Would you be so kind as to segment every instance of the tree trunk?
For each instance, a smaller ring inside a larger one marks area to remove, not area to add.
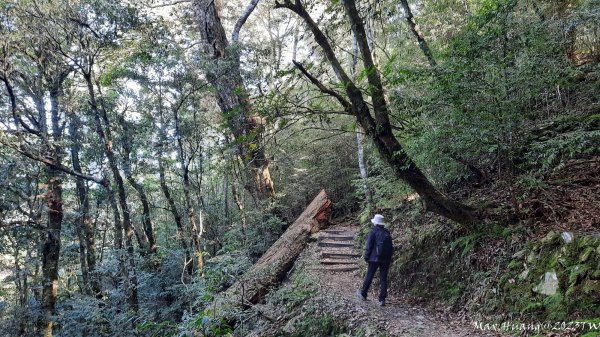
[[[368,180],[368,176],[366,164],[364,156],[363,137],[363,130],[358,124],[355,131],[357,146],[357,158],[359,167],[359,171],[363,185],[366,203],[370,210],[370,211],[374,211],[374,207],[372,195],[369,186]],[[358,58],[358,47],[356,38],[353,34],[352,45],[352,65],[351,70],[352,80],[356,82],[356,77]]]
[[[113,149],[113,144],[108,117],[105,110],[101,113],[98,107],[98,102],[96,98],[91,74],[92,64],[89,71],[83,74],[86,81],[90,102],[90,106],[94,119],[97,133],[103,143],[104,151],[116,185],[119,201],[123,216],[122,227],[125,234],[125,246],[127,254],[127,275],[123,275],[126,287],[127,299],[132,310],[137,311],[139,307],[137,289],[137,280],[133,242],[134,230],[132,224],[123,180],[119,171],[116,158]],[[103,121],[105,125],[102,125]]]
[[[55,169],[46,167],[46,171],[48,191],[46,196],[48,209],[48,225],[45,235],[45,241],[42,248],[42,268],[43,278],[42,301],[43,318],[39,327],[44,337],[52,336],[53,326],[52,316],[56,314],[56,306],[58,286],[58,267],[60,248],[61,244],[60,237],[63,216],[62,201],[62,186],[61,173]]]
[[[275,197],[275,190],[269,169],[269,162],[265,154],[262,142],[262,132],[263,127],[261,118],[253,113],[248,93],[244,85],[240,70],[240,62],[236,51],[229,50],[229,43],[213,0],[192,0],[193,6],[199,29],[204,42],[206,55],[212,57],[217,70],[213,71],[207,71],[207,77],[217,90],[218,104],[236,140],[240,156],[249,171],[253,184],[248,187],[250,193],[260,200],[268,199]]]
[[[299,63],[295,64],[321,91],[337,99],[348,113],[352,113],[374,143],[381,157],[394,171],[396,176],[405,182],[418,193],[425,203],[428,210],[453,220],[468,227],[472,226],[476,221],[474,209],[449,198],[436,189],[408,155],[393,134],[383,87],[380,75],[374,64],[363,23],[359,16],[354,0],[345,0],[343,3],[361,54],[364,68],[369,70],[367,75],[372,101],[374,116],[372,116],[369,107],[360,90],[343,69],[328,40],[308,13],[299,0],[293,2],[287,0],[282,3],[276,2],[276,7],[290,9],[303,19],[313,34],[316,41],[320,46],[339,80],[344,86],[348,101],[338,93],[326,87],[317,79],[311,75]]]
[[[80,241],[81,267],[86,293],[90,293],[96,296],[100,296],[101,289],[95,274],[96,259],[95,236],[95,227],[90,216],[90,204],[87,187],[83,178],[76,177],[76,192],[78,201],[79,213],[79,217],[77,227],[77,233]],[[81,128],[81,122],[78,116],[74,113],[70,113],[69,133],[71,138],[71,143],[70,150],[73,169],[78,172],[83,172],[80,161],[79,154],[81,147],[80,143],[81,139],[79,131]]]
[[[23,312],[28,312],[28,294],[30,290],[28,288],[28,274],[27,270],[22,268],[20,262],[21,253],[19,249],[19,246],[14,239],[9,237],[9,239],[14,250],[13,253],[13,264],[14,262],[13,272],[19,310]],[[27,332],[28,321],[26,316],[17,319],[18,325],[18,330],[17,335],[20,337],[25,337],[29,335]],[[25,257],[30,258],[29,247],[26,247],[27,252]]]
[[[123,160],[123,168],[126,178],[130,185],[134,188],[138,195],[142,204],[142,212],[143,233],[145,244],[143,247],[145,251],[154,254],[156,253],[157,249],[153,226],[151,220],[151,215],[150,206],[147,195],[144,190],[143,186],[136,181],[131,171],[131,153],[133,146],[130,133],[132,132],[130,125],[122,116],[118,118],[123,130],[123,149],[124,153]]]
[[[295,221],[283,234],[263,255],[239,280],[217,298],[208,308],[217,312],[234,308],[245,308],[260,301],[267,292],[269,288],[278,284],[286,275],[299,255],[304,249],[311,234],[315,233],[327,226],[332,204],[324,190],[322,190]]]
[[[52,165],[47,165],[45,171],[47,188],[46,201],[48,209],[48,224],[44,234],[45,238],[42,247],[42,272],[43,278],[41,303],[42,309],[42,317],[38,324],[39,332],[45,337],[51,337],[53,334],[53,323],[52,316],[56,314],[56,305],[58,290],[58,269],[61,244],[60,238],[63,216],[62,181],[62,172],[56,169]],[[60,87],[55,87],[50,89],[50,94],[52,130],[52,139],[58,143],[61,139],[61,132],[59,123],[58,98],[60,91]],[[54,163],[60,164],[61,160],[61,150],[58,145],[53,145],[48,150],[48,155]],[[40,117],[46,119],[45,109],[41,106]],[[43,134],[48,130],[42,129]]]
[[[188,242],[185,236],[186,231],[183,224],[183,220],[177,208],[177,206],[172,196],[166,181],[166,176],[163,158],[163,154],[164,152],[163,147],[166,142],[166,133],[164,129],[164,123],[161,123],[162,125],[159,130],[159,140],[160,144],[157,146],[158,150],[157,157],[159,168],[159,177],[161,190],[169,206],[169,210],[173,216],[175,222],[177,239],[179,241],[180,245],[184,252],[185,262],[186,263],[191,260],[191,255]],[[190,263],[186,265],[187,275],[193,275],[193,264]]]
[[[116,200],[114,191],[112,188],[112,184],[109,183],[107,186],[107,191],[109,203],[113,211],[114,233],[114,238],[113,247],[117,258],[119,270],[122,279],[124,284],[128,284],[127,283],[129,279],[128,271],[125,260],[126,260],[123,248],[124,246],[123,234],[123,230],[121,218],[119,208]],[[102,251],[103,251],[105,241],[104,241],[106,234],[103,238]],[[102,254],[101,256],[101,262],[102,260]]]
[[[196,266],[202,275],[203,274],[204,264],[201,242],[201,236],[202,234],[198,229],[196,222],[196,216],[194,204],[191,198],[191,193],[189,173],[189,168],[191,159],[186,158],[180,126],[178,111],[176,108],[174,112],[175,134],[178,148],[178,158],[181,169],[183,181],[183,187],[185,203],[187,208],[188,216],[189,234],[191,237],[191,245],[194,250],[194,255],[196,259]]]

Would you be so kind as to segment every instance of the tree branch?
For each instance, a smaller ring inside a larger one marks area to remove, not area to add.
[[[237,43],[239,39],[239,34],[242,27],[257,5],[259,1],[260,0],[251,0],[250,4],[247,6],[244,12],[237,21],[234,27],[232,34],[232,41],[233,43]]]
[[[375,121],[371,115],[369,108],[363,97],[362,93],[343,69],[329,41],[310,15],[302,5],[300,0],[295,0],[294,5],[290,0],[286,0],[282,3],[275,0],[275,8],[287,8],[301,17],[313,34],[316,41],[319,44],[340,82],[344,85],[346,93],[351,104],[351,111],[357,118],[359,122],[368,133],[377,131]],[[364,26],[363,28],[363,36],[364,34]]]
[[[429,64],[434,68],[437,64],[426,41],[423,36],[421,32],[417,29],[415,20],[411,10],[407,1],[408,0],[402,0],[400,1],[406,16],[405,17],[411,31],[417,40],[420,48],[428,60]],[[535,2],[533,2],[533,3],[535,7]]]
[[[56,163],[55,161],[30,152],[20,147],[18,147],[0,138],[0,143],[16,151],[22,155],[33,160],[40,162],[70,175],[86,180],[91,181],[103,186],[107,186],[108,182],[104,177],[101,178],[92,176],[79,172],[75,171],[72,169],[59,163]]]
[[[41,134],[39,131],[32,128],[27,125],[18,114],[17,111],[16,97],[12,86],[9,81],[7,76],[0,76],[0,80],[2,80],[5,84],[6,89],[10,99],[11,105],[11,111],[15,122],[15,126],[17,129],[20,124],[24,128],[30,133],[37,135]]]
[[[77,18],[70,17],[67,19],[77,24],[82,27],[87,28],[97,39],[101,39],[101,36],[87,23]]]
[[[295,60],[292,60],[293,64],[303,73],[305,77],[307,77],[310,81],[312,83],[319,88],[319,90],[323,93],[331,96],[338,100],[341,105],[343,106],[346,111],[351,112],[352,110],[351,104],[343,97],[338,93],[331,89],[326,87],[323,83],[309,73],[303,66],[303,65]]]
[[[349,77],[343,69],[339,60],[338,60],[332,47],[325,35],[320,29],[316,23],[300,2],[300,0],[296,0],[293,5],[290,0],[286,0],[282,3],[275,1],[275,8],[287,8],[302,18],[315,37],[316,41],[322,49],[327,59],[331,65],[339,80],[345,85],[352,83]]]
[[[389,114],[384,94],[383,86],[379,72],[375,65],[368,41],[367,36],[363,22],[357,10],[355,0],[345,0],[342,1],[348,17],[362,57],[364,68],[367,73],[367,79],[371,88],[370,93],[373,104],[373,109],[378,126],[383,130],[390,130]]]

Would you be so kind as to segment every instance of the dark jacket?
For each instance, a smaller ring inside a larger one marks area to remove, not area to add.
[[[390,262],[390,259],[385,260],[381,260],[377,255],[376,248],[376,237],[378,231],[384,231],[389,232],[383,225],[373,225],[370,230],[366,241],[366,245],[364,257],[365,261],[370,262]]]

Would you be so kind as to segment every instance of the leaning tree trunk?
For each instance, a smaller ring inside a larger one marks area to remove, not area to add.
[[[413,35],[416,39],[421,50],[431,66],[436,66],[437,64],[430,49],[428,44],[425,39],[422,33],[418,29],[412,12],[407,1],[408,0],[401,0],[400,2],[404,12],[407,23]]]
[[[311,234],[315,233],[327,226],[332,203],[323,189],[315,198],[305,210],[285,232],[239,280],[223,293],[219,295],[209,308],[218,314],[230,318],[235,311],[246,308],[251,305],[255,304],[262,299],[270,287],[277,285],[286,275],[299,255],[304,249]]]
[[[246,187],[253,196],[261,200],[274,197],[275,193],[274,185],[269,170],[269,163],[262,144],[262,122],[260,117],[252,113],[252,107],[240,71],[240,62],[236,51],[230,49],[228,40],[213,0],[192,0],[195,15],[205,48],[205,54],[213,58],[214,65],[216,70],[207,70],[207,77],[217,90],[218,104],[237,142],[239,154],[245,164],[250,171],[250,175],[253,183]],[[239,29],[245,20],[238,21],[235,32],[239,33]]]
[[[308,73],[299,63],[295,62],[298,69],[316,86],[324,93],[334,97],[344,107],[345,111],[354,115],[359,123],[374,143],[381,157],[394,171],[396,176],[401,179],[417,192],[423,200],[428,210],[448,218],[469,227],[477,221],[474,209],[447,197],[438,191],[408,155],[393,133],[389,117],[389,112],[380,75],[374,64],[365,29],[357,10],[355,0],[344,0],[343,3],[353,32],[356,37],[363,63],[364,68],[368,69],[367,78],[373,109],[373,116],[361,91],[344,70],[327,38],[314,21],[299,0],[286,0],[282,2],[276,2],[276,7],[289,9],[301,17],[313,34],[316,41],[320,46],[339,80],[344,86],[347,98],[327,87],[316,78]]]

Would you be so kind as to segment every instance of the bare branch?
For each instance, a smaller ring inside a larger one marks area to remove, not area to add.
[[[286,0],[282,3],[276,1],[275,8],[286,8],[292,11],[302,18],[305,23],[313,34],[316,41],[323,51],[327,59],[334,71],[339,81],[345,86],[345,90],[352,108],[351,111],[356,116],[363,128],[369,132],[376,130],[375,126],[375,122],[370,113],[369,108],[360,91],[354,82],[350,78],[341,65],[330,42],[303,6],[300,0],[295,0],[293,5],[290,0]],[[362,28],[364,39],[364,26]]]

